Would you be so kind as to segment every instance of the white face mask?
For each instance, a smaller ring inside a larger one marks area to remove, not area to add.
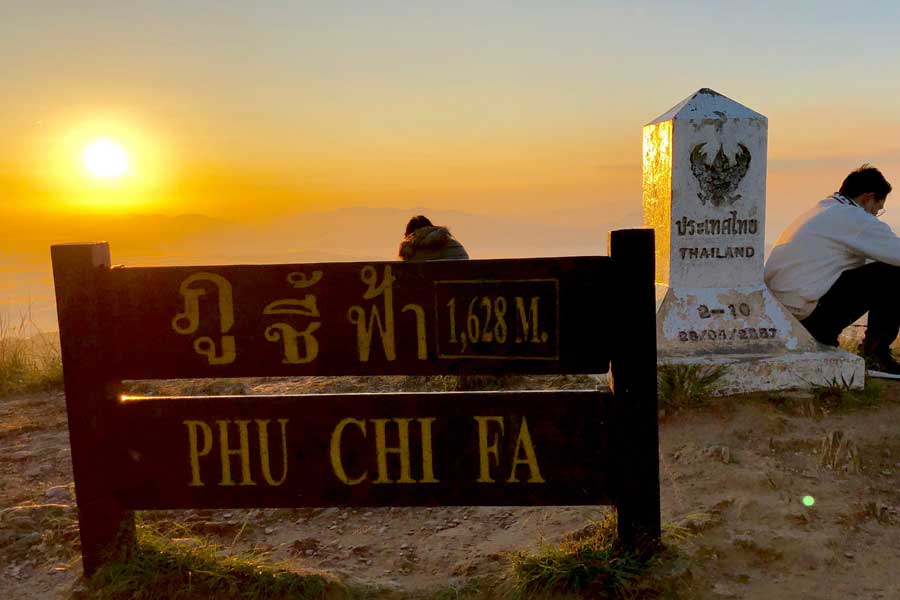
[[[867,193],[862,195],[855,200],[864,210],[876,217],[881,216],[885,211],[884,206],[887,198],[876,199],[873,193]]]

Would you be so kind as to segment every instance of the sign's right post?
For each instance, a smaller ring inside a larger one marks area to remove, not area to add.
[[[643,224],[656,232],[657,338],[660,362],[668,364],[719,365],[725,367],[719,393],[796,388],[842,381],[855,388],[864,385],[864,363],[859,357],[818,344],[768,290],[762,277],[765,254],[765,196],[768,122],[765,116],[705,87],[643,127]]]

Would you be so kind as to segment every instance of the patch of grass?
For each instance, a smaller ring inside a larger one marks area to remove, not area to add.
[[[478,579],[467,581],[460,585],[449,585],[445,586],[432,595],[430,600],[466,600],[477,596],[482,592],[481,587],[481,583]]]
[[[7,316],[0,315],[0,396],[15,393],[42,390],[56,389],[62,387],[62,364],[57,336],[41,333],[33,323],[29,312],[20,316],[18,324]]]
[[[88,580],[89,597],[101,600],[140,600],[186,598],[208,600],[229,598],[239,598],[253,600],[308,600],[324,598],[342,586],[318,574],[299,574],[277,566],[265,564],[255,556],[224,556],[221,547],[201,538],[193,537],[170,539],[153,526],[142,523],[138,525],[138,546],[133,556],[127,561],[106,565]]]
[[[661,409],[677,411],[682,409],[704,405],[716,391],[725,372],[724,366],[683,365],[664,365],[659,367],[657,371],[658,383],[659,405]]]
[[[630,598],[642,572],[653,562],[653,558],[644,558],[623,549],[616,543],[616,517],[613,512],[603,520],[590,526],[584,534],[571,538],[556,546],[544,548],[535,553],[525,551],[514,553],[511,557],[516,597],[523,599],[562,593],[575,593],[588,594],[592,597],[615,598]]]
[[[883,382],[868,377],[863,389],[853,389],[853,380],[846,381],[842,376],[840,379],[835,378],[825,384],[816,384],[811,386],[811,392],[816,406],[826,413],[831,412],[846,412],[876,406],[881,403],[885,387]]]

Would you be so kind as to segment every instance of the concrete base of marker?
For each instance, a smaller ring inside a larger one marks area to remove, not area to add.
[[[819,351],[790,353],[773,356],[739,354],[696,357],[660,357],[658,364],[674,366],[682,365],[724,367],[724,372],[713,395],[726,395],[752,392],[810,388],[818,385],[825,386],[835,384],[853,389],[863,389],[865,381],[865,363],[861,357],[839,349],[823,348]]]
[[[772,356],[810,352],[816,352],[821,347],[801,324],[778,301],[764,285],[736,288],[668,288],[657,307],[657,336],[658,352],[660,356],[713,357],[725,354],[764,354]]]
[[[780,355],[726,354],[714,356],[666,357],[659,356],[658,366],[724,367],[724,372],[713,392],[714,397],[751,392],[807,389],[818,385],[825,386],[835,384],[857,390],[865,386],[865,363],[861,357],[842,350],[822,347],[819,351],[790,353]],[[604,374],[595,377],[598,387],[608,386],[608,380]]]

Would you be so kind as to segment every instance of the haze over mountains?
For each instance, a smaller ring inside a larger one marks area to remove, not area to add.
[[[451,210],[376,208],[357,207],[290,215],[276,220],[241,223],[199,215],[70,216],[63,218],[29,217],[5,226],[0,238],[0,318],[16,322],[28,309],[37,328],[45,330],[57,327],[48,247],[53,243],[108,240],[114,264],[145,265],[323,262],[340,261],[394,260],[407,220],[415,214],[424,214],[437,224],[447,225],[473,258],[496,258],[606,254],[606,236],[610,229],[641,226],[640,206],[629,203],[615,211],[593,207],[559,210],[504,216],[487,216]]]

